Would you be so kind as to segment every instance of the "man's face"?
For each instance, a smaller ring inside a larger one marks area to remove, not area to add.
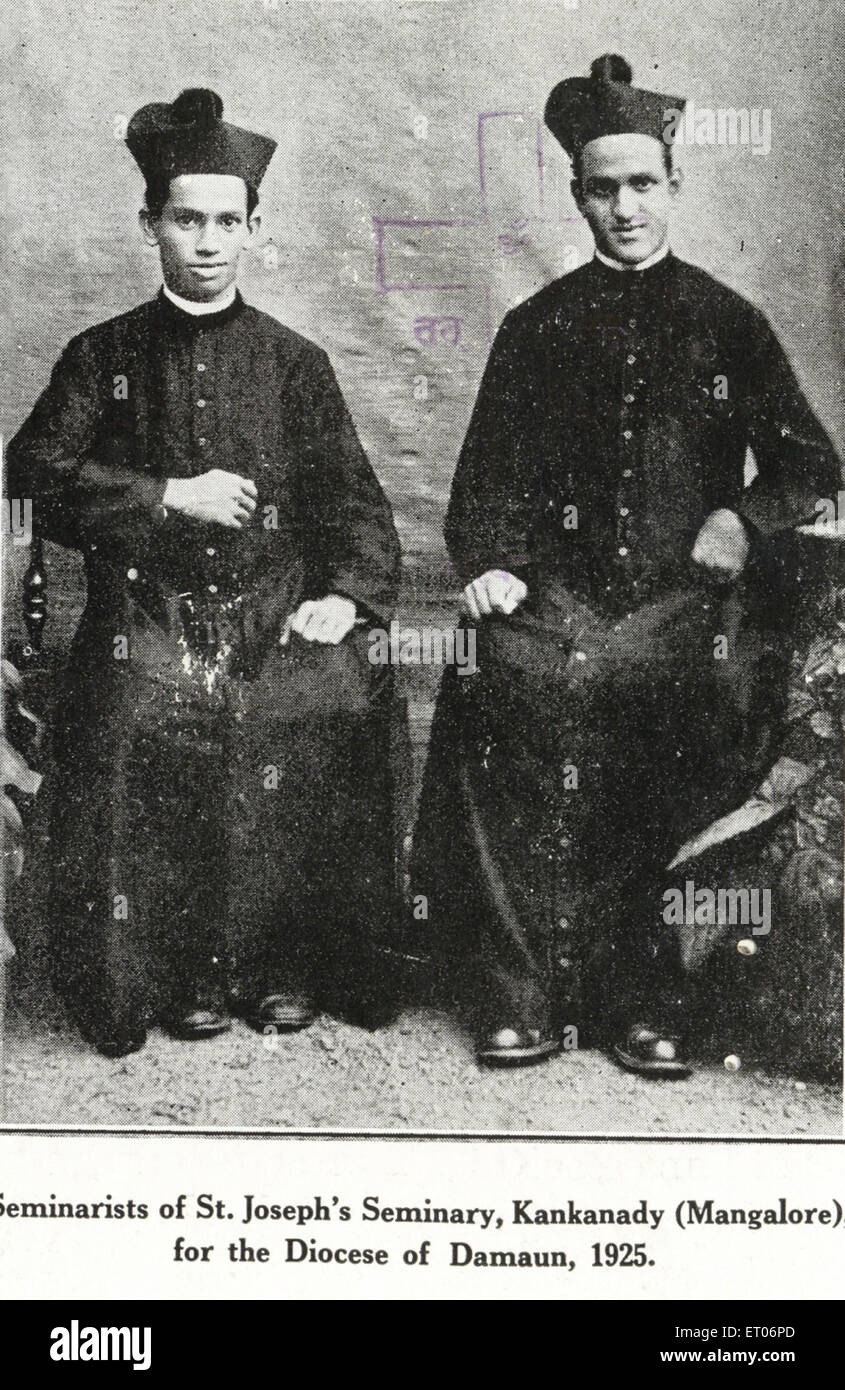
[[[681,184],[680,170],[667,174],[662,143],[652,137],[638,134],[601,136],[584,146],[581,158],[581,182],[573,184],[573,194],[580,210],[589,223],[597,246],[606,256],[634,266],[659,251],[667,241],[670,213]]]
[[[147,243],[159,247],[164,278],[169,289],[186,299],[199,302],[214,301],[235,282],[241,254],[252,246],[260,224],[257,213],[248,221],[246,185],[241,178],[227,175],[179,175],[171,181],[168,199],[159,218],[144,212],[140,215]]]

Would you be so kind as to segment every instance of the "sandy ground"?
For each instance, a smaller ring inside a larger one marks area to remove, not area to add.
[[[566,1051],[543,1065],[514,1071],[479,1071],[469,1041],[445,1014],[424,1010],[409,1011],[388,1027],[372,1033],[323,1017],[304,1033],[265,1040],[237,1021],[228,1036],[187,1044],[152,1031],[144,1051],[116,1061],[104,1059],[86,1047],[71,1030],[29,1021],[12,1010],[8,1013],[3,1067],[6,1124],[163,1128],[167,1127],[421,1131],[495,1131],[573,1134],[590,1133],[839,1136],[842,1132],[842,1105],[837,1091],[744,1068],[732,1073],[712,1062],[683,1082],[649,1082],[621,1071],[599,1051]]]

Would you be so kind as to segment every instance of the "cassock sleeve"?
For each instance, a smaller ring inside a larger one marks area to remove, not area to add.
[[[110,450],[97,436],[103,413],[100,380],[92,347],[84,335],[70,342],[53,370],[50,381],[30,415],[8,446],[6,489],[8,497],[32,499],[34,529],[39,536],[79,550],[95,538],[108,539],[109,545],[135,547],[159,520],[166,479],[153,477],[125,465],[120,448]]]
[[[779,341],[763,315],[757,312],[745,345],[750,348],[743,387],[748,421],[748,437],[759,473],[743,494],[742,516],[766,539],[816,519],[820,499],[836,499],[842,475],[833,446],[804,396]]]
[[[386,622],[396,602],[400,559],[399,543],[391,508],[361,445],[327,354],[320,350],[303,365],[300,387],[302,394],[301,446],[304,466],[299,504],[305,551],[311,558],[309,582],[313,598],[335,593],[350,598],[364,615]]]
[[[444,530],[448,552],[463,584],[494,567],[528,580],[530,520],[536,500],[532,461],[525,458],[525,443],[531,436],[529,425],[538,400],[531,368],[532,355],[518,330],[512,310],[498,331],[484,372],[468,430],[454,476]]]

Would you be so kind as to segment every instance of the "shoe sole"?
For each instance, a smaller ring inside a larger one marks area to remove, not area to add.
[[[689,1065],[681,1062],[657,1061],[649,1063],[643,1062],[626,1053],[615,1046],[612,1050],[612,1056],[626,1071],[653,1079],[683,1079],[689,1077],[694,1069]]]
[[[277,1018],[254,1019],[248,1020],[251,1026],[255,1031],[263,1033],[270,1028],[278,1032],[292,1032],[301,1031],[311,1026],[315,1021],[315,1015],[306,1017],[288,1018],[281,1019]]]
[[[476,1057],[479,1063],[484,1065],[503,1068],[530,1065],[560,1052],[562,1044],[554,1039],[547,1042],[526,1048],[477,1050]]]
[[[210,1038],[224,1034],[231,1030],[231,1023],[227,1021],[220,1024],[187,1029],[177,1027],[167,1027],[168,1034],[174,1039],[188,1041]]]

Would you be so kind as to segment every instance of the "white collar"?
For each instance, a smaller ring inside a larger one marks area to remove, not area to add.
[[[223,294],[214,301],[206,302],[189,301],[171,291],[166,284],[163,284],[163,293],[172,303],[185,312],[194,316],[202,316],[217,313],[227,308],[234,302],[236,294],[236,287],[233,283]]]
[[[651,256],[638,263],[632,264],[623,263],[610,258],[605,255],[596,247],[595,256],[601,263],[615,270],[622,272],[639,272],[647,269],[663,260],[669,254],[669,246],[667,241],[660,249]]]

